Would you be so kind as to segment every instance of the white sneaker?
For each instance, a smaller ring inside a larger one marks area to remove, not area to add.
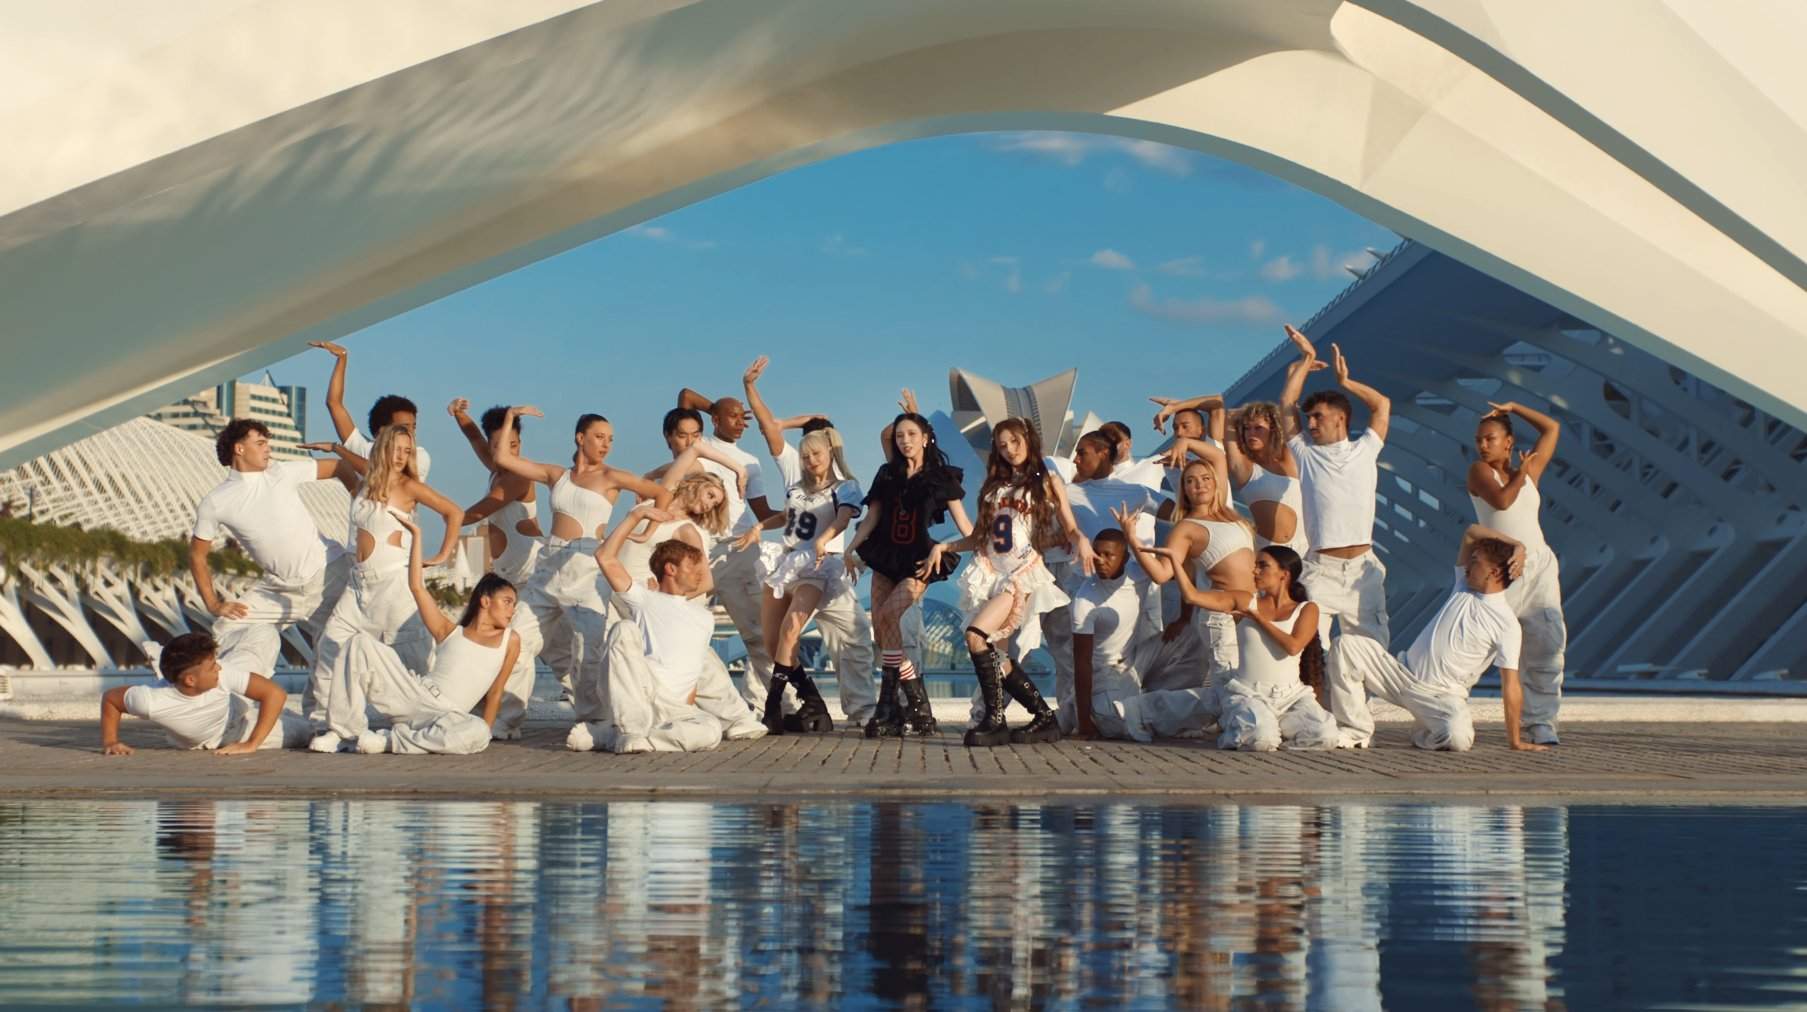
[[[1359,737],[1349,731],[1339,731],[1335,748],[1342,749],[1368,749],[1370,745],[1370,739]]]
[[[565,745],[567,749],[577,752],[590,752],[595,750],[596,744],[587,723],[580,722],[573,725],[568,733]]]
[[[521,727],[517,727],[494,731],[492,731],[491,741],[500,740],[512,741],[521,739],[522,733]]]
[[[313,738],[309,745],[310,750],[317,753],[330,754],[338,752],[343,742],[342,737],[334,732],[328,731],[321,733]]]
[[[1559,745],[1560,741],[1555,729],[1547,725],[1538,724],[1524,729],[1524,736],[1531,744],[1546,745]]]
[[[359,734],[356,743],[356,751],[362,754],[382,754],[389,750],[390,739],[387,731],[367,731]]]

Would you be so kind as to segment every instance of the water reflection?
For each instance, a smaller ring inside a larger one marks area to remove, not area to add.
[[[1795,958],[1807,936],[1807,814],[1798,809],[1561,808],[874,804],[247,802],[172,801],[153,803],[22,802],[0,808],[0,1002],[333,1003],[589,1008],[628,1003],[683,1008],[736,1004],[1032,1007],[1094,1005],[1359,1009],[1434,1007],[1502,1009],[1662,1004],[1773,1004],[1807,997]]]

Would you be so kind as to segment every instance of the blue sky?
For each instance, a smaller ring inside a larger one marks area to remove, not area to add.
[[[899,387],[913,386],[926,410],[947,407],[947,371],[956,365],[1014,386],[1079,366],[1077,409],[1131,422],[1140,439],[1152,414],[1146,395],[1207,393],[1232,381],[1282,338],[1281,322],[1304,320],[1350,281],[1341,264],[1364,261],[1363,247],[1389,248],[1396,236],[1329,201],[1254,170],[1168,146],[1085,135],[1037,133],[967,135],[915,141],[836,158],[743,187],[501,277],[351,335],[347,404],[359,419],[379,393],[403,392],[423,408],[421,442],[434,452],[433,485],[462,502],[481,495],[485,478],[443,409],[450,398],[537,404],[549,417],[528,429],[525,452],[536,460],[568,461],[574,417],[597,410],[617,425],[613,464],[642,471],[667,459],[658,422],[684,384],[715,396],[738,391],[742,369],[760,353],[774,360],[760,388],[779,413],[826,412],[848,436],[851,462],[864,480],[878,463],[876,432],[893,416]],[[309,387],[312,438],[329,436],[323,401],[331,357],[316,350],[270,367],[279,382]],[[752,431],[742,446],[763,453]]]

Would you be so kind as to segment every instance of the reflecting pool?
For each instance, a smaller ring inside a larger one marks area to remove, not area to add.
[[[902,803],[815,804],[631,802],[601,804],[186,800],[154,802],[17,802],[0,804],[0,1003],[411,1004],[459,1007],[801,1005],[1434,1008],[1782,1007],[1807,1003],[1807,808],[1340,806],[1333,807]]]

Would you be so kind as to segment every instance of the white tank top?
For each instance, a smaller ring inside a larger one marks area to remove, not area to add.
[[[1253,550],[1253,544],[1248,529],[1239,523],[1205,520],[1187,517],[1187,521],[1204,527],[1210,534],[1209,541],[1206,547],[1195,560],[1197,577],[1195,582],[1201,585],[1210,584],[1209,571],[1225,558],[1240,550]]]
[[[1300,655],[1289,655],[1252,620],[1245,619],[1237,623],[1237,634],[1240,660],[1237,677],[1253,689],[1300,686]],[[1304,606],[1297,603],[1291,615],[1284,619],[1276,620],[1274,624],[1289,634],[1293,632]]]
[[[1509,536],[1524,544],[1529,554],[1545,546],[1538,515],[1541,504],[1541,497],[1536,482],[1527,479],[1511,506],[1504,510],[1496,510],[1480,497],[1470,496],[1479,523]],[[1505,484],[1497,472],[1488,468],[1489,477],[1501,488]]]
[[[538,539],[520,532],[519,527],[524,523],[534,520],[535,515],[531,505],[518,500],[507,503],[491,515],[488,522],[492,528],[502,533],[505,539],[505,548],[492,562],[494,569],[505,574],[523,572],[533,553],[533,548]]]
[[[1266,470],[1257,464],[1251,464],[1251,475],[1240,491],[1243,503],[1250,505],[1257,502],[1274,502],[1291,510],[1295,520],[1293,535],[1286,542],[1276,542],[1257,533],[1254,538],[1254,547],[1259,548],[1278,543],[1290,548],[1303,558],[1308,550],[1303,511],[1301,485],[1297,478]]]
[[[350,512],[350,537],[355,559],[360,540],[360,532],[368,534],[375,543],[370,555],[356,563],[358,570],[366,577],[383,576],[406,571],[410,555],[409,536],[406,530],[392,514],[388,504],[367,498],[360,494],[353,501]],[[389,541],[396,532],[401,534],[399,546]]]
[[[706,554],[710,545],[710,538],[689,519],[678,519],[657,525],[648,539],[644,542],[628,541],[621,547],[618,558],[635,584],[644,586],[653,575],[650,568],[651,555],[660,543],[677,537],[677,533],[685,527],[691,527],[701,539]]]
[[[440,690],[440,701],[451,711],[468,712],[482,699],[499,674],[509,637],[506,632],[496,647],[485,647],[469,639],[464,627],[460,627],[438,644],[430,673],[426,678]]]
[[[584,539],[600,539],[611,517],[614,504],[600,493],[576,484],[571,478],[571,471],[566,470],[554,484],[551,491],[551,505],[554,513],[569,516],[579,524]],[[570,542],[555,537],[548,540],[549,545],[559,547]]]

